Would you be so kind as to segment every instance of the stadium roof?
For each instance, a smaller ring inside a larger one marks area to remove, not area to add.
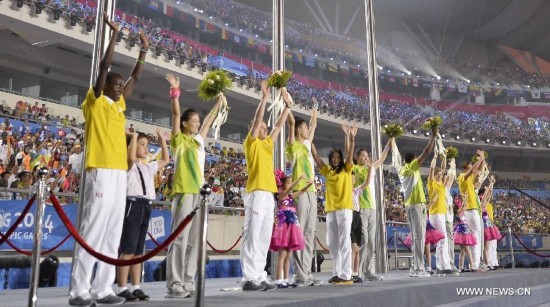
[[[550,25],[550,1],[541,0],[385,0],[375,0],[377,35],[381,35],[396,30],[403,30],[402,21],[418,32],[420,28],[428,33],[438,35],[442,38],[446,36],[465,37],[481,42],[498,45],[504,45],[531,52],[545,59],[550,59],[550,36],[548,32]],[[287,18],[298,21],[303,21],[318,28],[330,26],[335,33],[343,34],[356,11],[358,13],[346,35],[359,39],[364,40],[365,36],[364,13],[364,0],[294,0],[285,2],[285,13]],[[267,11],[271,11],[272,1],[242,0],[237,1]]]

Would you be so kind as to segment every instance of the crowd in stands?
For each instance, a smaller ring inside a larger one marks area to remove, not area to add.
[[[425,106],[411,105],[393,101],[380,101],[380,115],[382,124],[398,122],[408,131],[419,129],[426,118],[438,114],[445,120],[440,132],[450,136],[458,135],[462,138],[491,139],[494,143],[504,140],[510,143],[518,140],[543,143],[550,139],[550,120],[546,114],[535,120],[518,120],[503,113],[493,114],[484,114],[453,110],[441,112]],[[323,89],[309,86],[293,81],[288,86],[290,92],[296,100],[306,107],[311,108],[313,96],[319,101],[320,110],[338,117],[364,122],[369,122],[369,111],[368,104],[364,98],[327,88]],[[131,46],[139,41],[138,34],[140,30],[147,34],[151,43],[151,47],[157,54],[163,53],[189,61],[194,65],[205,65],[208,55],[200,52],[187,44],[165,35],[160,27],[149,20],[135,19],[132,24],[122,21],[122,39],[128,40]],[[271,25],[268,18],[267,13],[226,0],[210,0],[206,1],[190,1],[191,4],[205,10],[209,16],[217,16],[233,26],[250,29],[251,33],[269,33]],[[61,16],[70,19],[77,15],[78,21],[86,24],[96,12],[88,6],[73,0],[66,3],[56,0],[52,1],[42,1],[46,7],[54,11],[61,10]],[[262,75],[250,70],[247,80],[249,88],[257,88]],[[500,73],[521,81],[528,73],[520,73],[519,68],[512,68],[504,70],[510,73]],[[484,70],[478,66],[465,65],[473,75]],[[415,55],[401,51],[400,56],[410,58]],[[441,62],[442,67],[449,66],[453,61]],[[243,14],[231,14],[237,9]],[[500,71],[502,70],[493,66],[492,70]],[[300,23],[291,23],[296,27]],[[333,35],[332,39],[338,38]]]

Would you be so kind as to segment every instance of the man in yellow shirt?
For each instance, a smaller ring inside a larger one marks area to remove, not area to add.
[[[101,61],[98,76],[94,86],[88,92],[82,108],[86,122],[85,138],[86,144],[86,178],[82,203],[82,216],[79,233],[92,248],[106,256],[117,258],[124,217],[128,163],[125,133],[125,101],[131,94],[142,73],[145,56],[149,48],[149,42],[143,33],[139,34],[142,47],[129,79],[125,83],[120,74],[109,72],[113,57],[119,25],[109,21],[108,16],[104,15],[105,22],[112,31],[111,39],[104,56]],[[71,279],[69,305],[74,306],[121,304],[125,302],[124,298],[116,296],[112,288],[115,277],[115,267],[98,261],[94,282],[90,283],[96,259],[78,245],[75,247]]]
[[[478,150],[476,154],[478,158],[475,164],[472,165],[472,162],[468,162],[464,163],[462,173],[458,176],[457,180],[459,187],[460,194],[466,195],[466,207],[464,213],[465,220],[476,238],[476,245],[471,247],[473,261],[472,259],[471,269],[477,271],[480,265],[483,227],[481,220],[479,200],[474,188],[475,180],[480,168],[484,161],[485,156],[483,151]]]
[[[273,290],[278,289],[275,285],[268,283],[264,269],[271,236],[275,205],[273,193],[277,193],[277,188],[274,174],[273,155],[274,143],[282,128],[290,111],[290,104],[287,92],[283,94],[286,107],[280,115],[269,136],[266,124],[263,119],[267,100],[270,95],[270,91],[266,81],[261,83],[262,93],[262,98],[258,106],[249,132],[244,143],[244,149],[248,178],[246,189],[247,195],[244,202],[245,214],[243,233],[243,241],[240,253],[240,257],[243,277],[242,282],[242,289],[246,291]]]
[[[399,171],[399,176],[401,184],[401,191],[403,192],[407,214],[413,240],[412,248],[413,260],[413,265],[409,277],[430,277],[430,275],[425,269],[425,264],[423,254],[425,242],[426,224],[426,199],[423,185],[419,170],[422,164],[434,148],[435,138],[438,132],[437,129],[434,129],[429,143],[417,159],[413,153],[409,153],[405,155],[405,164]]]

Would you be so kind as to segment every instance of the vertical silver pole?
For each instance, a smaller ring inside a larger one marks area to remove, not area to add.
[[[375,161],[379,159],[381,153],[380,120],[379,109],[378,105],[379,99],[376,57],[375,25],[373,5],[373,0],[365,0],[366,35],[367,49],[367,66],[369,90],[370,121],[371,125],[371,140],[372,160]],[[383,200],[384,191],[382,169],[380,168],[376,170],[374,178],[375,192],[375,197],[377,212],[377,228],[376,249],[377,255],[376,260],[377,268],[377,272],[387,274],[387,257],[386,234],[385,221],[386,223],[385,210]]]
[[[398,252],[397,245],[397,230],[394,226],[393,232],[394,246],[395,264],[395,269],[398,270],[399,270]]]
[[[30,283],[28,307],[36,307],[38,298],[37,295],[40,266],[42,233],[42,228],[45,202],[44,200],[46,188],[46,184],[45,177],[48,173],[47,167],[44,167],[39,170],[39,177],[36,201],[36,210],[35,221],[34,240],[32,256],[31,280]]]
[[[273,13],[272,20],[273,24],[272,31],[272,42],[273,40],[272,49],[273,47],[272,66],[273,72],[280,70],[284,70],[285,66],[284,51],[285,51],[284,32],[284,0],[273,0]],[[277,140],[275,140],[274,157],[274,167],[281,169],[284,173],[285,169],[284,157],[285,147],[285,126],[283,126]],[[271,279],[274,280],[276,275],[276,253],[272,252],[271,255]],[[274,114],[272,121],[271,126],[274,127],[279,114]],[[272,89],[272,101],[274,101],[276,93]]]
[[[201,193],[202,199],[200,209],[200,223],[198,249],[199,253],[197,259],[197,288],[195,306],[200,307],[204,307],[205,278],[206,272],[205,265],[206,267],[206,258],[207,236],[208,219],[207,200],[208,195],[211,193],[211,187],[206,183],[201,189]]]
[[[508,227],[508,231],[507,229],[509,240],[510,248],[510,252],[512,264],[512,268],[515,269],[515,261],[513,245],[513,239],[511,227]]]
[[[318,257],[317,259],[318,253],[317,246],[317,242],[316,238],[317,230],[315,230],[314,233],[314,238],[313,240],[314,244],[313,248],[314,254],[314,268],[313,272],[316,273],[320,272],[320,268],[318,271]]]
[[[89,87],[92,88],[95,84],[99,71],[99,65],[103,54],[109,40],[109,35],[106,36],[103,16],[103,12],[107,12],[107,14],[111,19],[115,17],[116,4],[116,0],[97,0],[96,15],[94,39]],[[83,211],[82,208],[83,203],[82,203],[86,187],[85,188],[86,176],[86,141],[85,138],[81,145],[82,149],[82,159],[80,175],[79,196],[78,200],[76,228],[80,230],[80,225],[82,218]],[[74,254],[77,248],[77,243],[75,239],[73,250],[73,260],[75,255]],[[71,277],[75,263],[73,261],[71,271]],[[72,286],[73,285],[69,285],[69,292]]]

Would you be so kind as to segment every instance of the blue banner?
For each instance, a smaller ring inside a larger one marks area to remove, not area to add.
[[[171,211],[165,210],[152,210],[150,219],[149,224],[148,235],[146,236],[145,247],[148,251],[157,247],[149,235],[149,233],[158,244],[159,244],[165,241],[171,233],[171,228],[172,216]]]
[[[404,249],[408,250],[407,247],[402,244],[402,241],[405,241],[405,239],[409,233],[410,232],[410,228],[402,226],[394,227],[396,226],[386,226],[386,239],[387,245],[388,250],[393,250],[395,247],[396,242],[397,244],[397,248],[400,250]],[[397,242],[394,241],[394,228],[397,232]]]
[[[55,211],[51,204],[46,204],[43,223],[42,249],[47,250],[53,248],[70,234]],[[32,250],[36,207],[36,204],[33,205],[21,223],[9,239],[12,244],[21,249],[26,250]],[[0,232],[5,233],[18,218],[28,202],[28,200],[15,200],[11,201],[4,201],[0,202]],[[76,204],[63,205],[63,209],[74,225],[76,221],[77,209]],[[65,251],[72,250],[74,245],[74,239],[71,237],[60,246],[57,250]],[[7,244],[0,245],[0,250],[9,250],[13,249]]]
[[[207,64],[211,66],[217,67],[235,74],[239,76],[246,76],[248,73],[248,67],[235,61],[229,59],[222,56],[210,56],[207,60]]]
[[[542,237],[538,235],[529,236],[527,235],[521,235],[523,236],[518,236],[524,245],[530,250],[534,249],[538,249],[543,247]],[[500,249],[510,249],[510,243],[509,236],[503,232],[501,233],[506,236],[498,243],[497,248]],[[512,235],[513,241],[513,249],[516,250],[525,250],[525,249],[516,238]]]

